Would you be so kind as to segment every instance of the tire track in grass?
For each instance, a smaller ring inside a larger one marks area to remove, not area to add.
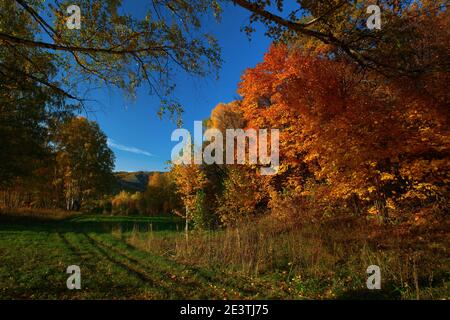
[[[60,232],[57,232],[57,235],[59,239],[63,244],[66,248],[68,248],[70,252],[80,260],[82,260],[83,259],[81,251],[76,247],[71,244],[67,239],[65,235]]]
[[[124,270],[128,273],[134,276],[144,283],[152,289],[156,291],[161,295],[161,291],[163,294],[161,298],[168,298],[172,297],[174,292],[179,291],[177,288],[169,288],[166,286],[162,286],[162,283],[157,283],[154,278],[151,278],[146,272],[139,268],[128,262],[124,262],[123,260],[128,260],[116,252],[113,253],[122,258],[122,262],[107,251],[111,249],[104,245],[92,237],[84,233],[82,234],[89,243],[105,258],[112,263]],[[130,262],[134,263],[133,261]]]
[[[193,290],[201,290],[200,298],[206,299],[209,298],[223,298],[223,292],[205,284],[200,282],[196,279],[174,274],[163,268],[157,265],[157,261],[150,265],[129,255],[110,244],[107,244],[103,241],[97,239],[90,235],[85,234],[85,236],[95,243],[105,251],[108,250],[112,252],[126,262],[122,263],[131,269],[144,275],[148,275],[148,271],[153,271],[153,276],[157,278],[161,281],[160,285],[164,285],[173,293],[177,293],[176,299],[185,298],[191,299],[194,292]],[[177,286],[173,286],[173,284],[178,284]]]
[[[90,259],[88,259],[88,254],[84,253],[76,246],[71,243],[67,238],[66,233],[62,233],[58,231],[57,236],[60,241],[76,260],[75,264],[80,266],[82,261],[88,263],[84,263],[85,267],[87,264],[87,271],[83,269],[83,275],[87,274],[87,278],[90,279],[89,275],[92,274],[90,267]],[[70,291],[70,296],[69,291],[65,292],[66,294],[66,298],[78,299],[83,297],[86,293],[82,291],[74,290],[76,291]]]
[[[140,250],[121,239],[120,240],[108,235],[107,243],[101,240],[97,240],[103,243],[109,250],[114,251],[124,256],[135,263],[140,264],[142,268],[153,268],[157,267],[158,271],[165,274],[174,280],[179,281],[179,276],[176,275],[167,271],[170,268],[182,268],[183,270],[176,270],[178,273],[186,271],[192,274],[186,274],[183,276],[189,276],[191,280],[209,290],[217,297],[222,299],[228,296],[234,299],[252,299],[258,295],[259,291],[255,288],[246,288],[241,286],[237,286],[237,281],[232,281],[228,280],[229,275],[223,275],[212,276],[208,274],[200,269],[185,265],[165,258],[161,256],[156,256],[148,252]],[[129,254],[137,254],[144,254],[148,257],[154,257],[151,266],[147,264],[150,263],[143,258],[139,260]],[[118,245],[122,245],[128,250],[128,254],[116,248]],[[245,279],[240,279],[241,282],[246,281]],[[115,246],[112,242],[116,242]]]
[[[258,299],[260,293],[272,287],[272,284],[258,283],[259,288],[253,286],[253,280],[251,280],[233,275],[226,274],[221,271],[215,270],[211,270],[212,274],[201,268],[182,264],[173,260],[157,255],[158,261],[162,261],[169,268],[177,267],[188,271],[195,275],[196,278],[210,284],[210,288],[221,293],[223,299],[223,293],[226,292],[236,299]],[[141,253],[146,255],[156,257],[153,253],[141,250],[130,244],[125,240],[116,238],[110,235],[108,235],[109,242],[116,242],[126,247],[130,253],[133,252]],[[276,292],[273,298],[278,299],[284,296],[285,292]],[[156,265],[152,264],[153,268]],[[161,265],[160,268],[164,268]]]
[[[177,274],[172,273],[165,269],[161,268],[154,268],[158,265],[154,264],[150,266],[144,261],[140,260],[139,260],[127,253],[118,249],[118,248],[111,244],[106,243],[101,240],[93,238],[96,242],[107,248],[123,258],[128,260],[134,263],[140,267],[141,268],[146,269],[150,267],[162,274],[174,281],[181,282],[178,278],[180,277],[176,275]],[[124,244],[130,249],[134,249],[133,247],[129,247],[125,242],[121,242]]]
[[[114,247],[106,244],[102,241],[94,238],[94,237],[85,234],[85,236],[95,243],[104,250],[108,250],[112,252],[117,256],[126,261],[124,264],[129,268],[131,268],[140,273],[148,277],[147,275],[149,270],[157,273],[152,275],[161,281],[159,288],[163,286],[172,293],[179,293],[175,298],[190,298],[192,297],[185,294],[192,294],[192,290],[198,289],[198,283],[188,283],[180,281],[178,277],[172,273],[160,268],[157,270],[155,269],[153,263],[151,266],[145,265],[140,261],[128,255]],[[173,283],[178,283],[180,286],[173,287]],[[205,295],[204,298],[212,297],[209,295]],[[134,264],[134,266],[130,265],[130,262]]]
[[[84,253],[71,243],[65,235],[61,235],[62,240],[70,250],[73,250],[87,268],[92,280],[95,281],[100,279],[94,276],[100,273],[105,274],[111,271],[103,266],[102,262],[105,262],[110,265],[123,272],[128,276],[131,276],[139,280],[141,284],[143,283],[145,288],[153,294],[152,298],[162,298],[161,292],[156,290],[153,285],[149,283],[148,279],[144,279],[139,275],[129,271],[129,269],[113,259],[110,259],[109,255],[100,248],[92,244],[84,234],[74,234],[78,240],[87,244],[86,249]],[[104,292],[111,293],[111,289],[106,289],[117,283],[111,282],[105,287]],[[119,293],[116,298],[124,298]],[[114,279],[114,277],[110,277],[109,279]]]

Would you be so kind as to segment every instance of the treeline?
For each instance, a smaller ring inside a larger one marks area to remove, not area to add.
[[[176,186],[171,174],[168,172],[153,172],[149,178],[146,190],[142,192],[133,192],[122,190],[118,194],[105,196],[103,199],[96,201],[94,206],[91,211],[103,214],[124,215],[152,215],[171,214],[182,209],[182,204],[179,196],[176,191]]]
[[[151,81],[147,71],[168,72],[160,69],[168,55],[178,57],[189,74],[206,75],[203,66],[216,66],[220,61],[214,40],[185,42],[184,26],[167,28],[165,23],[154,23],[155,32],[148,32],[148,25],[137,21],[123,20],[141,29],[133,31],[126,39],[141,39],[130,44],[113,32],[114,23],[103,23],[104,32],[94,33],[87,27],[79,37],[100,46],[91,50],[77,46],[63,47],[74,39],[63,31],[61,20],[51,35],[57,46],[36,41],[36,29],[43,25],[35,10],[44,10],[42,3],[33,3],[34,11],[16,1],[1,1],[0,94],[0,200],[2,206],[62,207],[73,211],[91,206],[102,212],[155,214],[159,212],[175,212],[202,228],[233,225],[255,217],[271,215],[286,225],[318,220],[343,213],[388,222],[421,221],[448,212],[448,188],[450,180],[449,85],[449,17],[446,2],[434,0],[414,3],[407,1],[379,1],[383,14],[382,30],[369,30],[365,27],[367,2],[363,1],[357,6],[328,4],[316,7],[315,2],[301,1],[301,6],[306,24],[274,18],[266,4],[245,5],[246,1],[236,2],[253,13],[251,21],[266,24],[275,41],[260,64],[245,71],[238,92],[241,98],[229,104],[219,104],[205,123],[209,127],[224,130],[228,128],[280,129],[280,165],[275,176],[260,176],[258,165],[173,165],[170,174],[144,192],[135,194],[122,193],[111,198],[103,198],[111,184],[112,154],[107,148],[104,136],[95,124],[72,114],[86,105],[75,93],[76,86],[71,75],[78,72],[87,83],[96,79],[102,84],[110,84],[133,94],[141,82]],[[118,6],[109,7],[114,12],[99,10],[86,17],[84,24],[98,30],[98,15],[119,16]],[[181,111],[180,105],[164,97],[161,113],[169,111],[173,115]],[[173,55],[145,48],[146,43],[166,44],[175,51]],[[175,6],[187,16],[196,15],[196,9]],[[98,5],[104,10],[106,2]]]
[[[404,223],[428,222],[449,213],[450,153],[448,45],[449,16],[447,11],[428,3],[403,9],[402,18],[405,22],[404,37],[408,42],[398,44],[399,48],[377,47],[371,54],[373,59],[387,56],[387,50],[393,50],[388,62],[401,66],[404,62],[396,50],[405,50],[405,54],[416,52],[410,63],[421,67],[411,74],[396,70],[388,74],[376,68],[363,68],[331,46],[294,37],[273,44],[262,61],[255,67],[246,70],[239,85],[240,99],[229,104],[219,104],[212,113],[207,125],[223,131],[227,128],[280,129],[280,164],[277,175],[263,176],[259,174],[259,165],[174,165],[172,171],[185,208],[185,218],[200,227],[223,225],[235,225],[246,220],[268,215],[277,219],[285,226],[342,215],[349,215],[374,219],[383,223]],[[424,27],[409,29],[411,21]]]
[[[306,42],[295,37],[273,44],[260,64],[245,71],[238,92],[241,98],[228,104],[222,103],[216,106],[204,123],[206,128],[215,128],[224,133],[227,128],[280,129],[280,163],[277,174],[270,176],[260,176],[260,165],[172,165],[171,172],[152,176],[146,192],[131,193],[123,192],[102,202],[99,211],[114,214],[151,214],[174,213],[184,217],[198,228],[205,229],[236,225],[255,218],[269,216],[288,226],[344,215],[373,219],[385,223],[428,221],[447,213],[450,177],[449,89],[449,72],[444,62],[448,54],[444,26],[448,24],[448,15],[439,9],[413,7],[403,13],[408,17],[428,9],[433,15],[416,18],[429,27],[416,29],[414,36],[409,36],[408,49],[423,52],[414,63],[426,69],[414,74],[397,73],[388,75],[377,69],[365,69],[337,52],[314,41]],[[429,42],[423,47],[424,38]],[[377,54],[386,55],[381,49]]]
[[[20,154],[14,154],[14,150],[10,149],[5,154],[9,156],[12,162],[8,172],[10,178],[4,179],[0,191],[0,207],[9,208],[61,208],[67,210],[80,211],[83,207],[90,208],[97,199],[110,192],[115,180],[112,171],[114,164],[114,157],[112,151],[107,147],[106,137],[101,131],[96,123],[82,117],[70,116],[60,121],[52,121],[50,126],[41,128],[46,134],[42,135],[42,141],[36,139],[35,149],[29,149],[23,145]],[[21,128],[14,128],[15,134],[21,134],[17,130],[25,130]],[[19,166],[15,172],[13,166]],[[29,161],[25,167],[24,161]],[[4,164],[7,160],[3,158]],[[11,137],[14,142],[15,137]]]

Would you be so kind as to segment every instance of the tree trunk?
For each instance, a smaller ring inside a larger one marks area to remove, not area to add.
[[[185,233],[186,241],[188,241],[188,237],[189,225],[189,213],[187,208],[186,207],[185,223]]]

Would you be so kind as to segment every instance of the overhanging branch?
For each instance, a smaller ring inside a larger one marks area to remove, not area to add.
[[[155,46],[137,49],[119,49],[103,48],[83,47],[67,45],[61,45],[55,44],[39,41],[30,40],[17,37],[4,33],[0,32],[0,40],[6,41],[18,45],[23,45],[29,47],[36,47],[48,49],[56,51],[76,52],[87,53],[102,53],[114,55],[122,55],[156,51],[166,51],[172,47],[166,46]]]

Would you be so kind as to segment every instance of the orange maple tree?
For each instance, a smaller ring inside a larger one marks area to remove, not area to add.
[[[354,196],[373,205],[368,212],[387,215],[388,210],[407,197],[421,200],[434,199],[446,193],[449,180],[449,152],[448,109],[443,104],[445,92],[436,92],[440,86],[433,87],[434,95],[425,95],[426,86],[421,90],[411,87],[412,80],[388,81],[366,72],[362,73],[345,61],[309,54],[297,48],[289,48],[284,45],[273,45],[265,56],[264,61],[245,73],[238,92],[243,96],[241,108],[249,126],[261,128],[277,128],[281,130],[280,139],[281,173],[287,173],[284,183],[300,192],[306,191],[304,187],[305,177],[312,173],[315,179],[328,187],[330,199],[347,199]]]

